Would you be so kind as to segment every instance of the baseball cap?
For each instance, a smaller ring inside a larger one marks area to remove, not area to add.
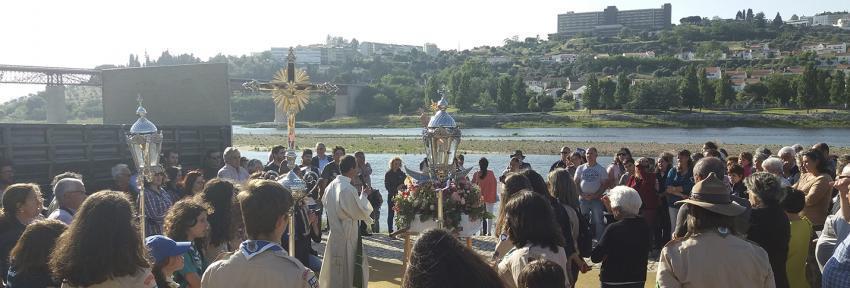
[[[153,235],[145,238],[145,244],[149,250],[155,261],[155,263],[161,263],[169,258],[167,257],[177,256],[187,252],[191,248],[192,242],[177,242],[163,235]]]

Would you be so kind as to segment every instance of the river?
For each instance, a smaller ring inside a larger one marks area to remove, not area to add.
[[[850,128],[812,129],[782,128],[759,128],[739,127],[737,128],[573,128],[519,128],[515,129],[479,128],[463,129],[463,139],[492,140],[523,140],[601,142],[638,143],[652,142],[657,143],[696,144],[711,141],[728,144],[756,144],[788,145],[799,143],[807,146],[819,142],[824,142],[838,146],[847,146],[850,141]],[[422,129],[414,128],[346,128],[336,129],[314,128],[297,128],[297,134],[352,135],[363,135],[383,137],[419,137]],[[286,129],[266,128],[249,128],[233,125],[233,134],[277,134],[286,135]]]
[[[700,144],[706,141],[729,144],[755,144],[788,145],[799,143],[808,146],[818,142],[826,142],[836,146],[847,146],[850,141],[850,129],[739,128],[701,128],[697,129],[677,128],[531,128],[513,129],[475,128],[477,129],[463,129],[463,139],[500,140],[505,139],[518,140],[582,141],[599,142],[642,143],[649,142],[683,144]],[[421,137],[421,128],[357,128],[333,129],[299,128],[297,134],[346,135],[365,135],[375,137]],[[373,187],[380,190],[385,200],[387,196],[383,183],[389,160],[397,156],[401,158],[404,164],[412,169],[418,168],[418,163],[424,158],[424,154],[385,154],[367,154],[366,158],[373,168],[372,181]],[[466,167],[478,167],[478,158],[487,157],[490,163],[489,169],[493,170],[497,176],[504,170],[511,158],[506,154],[466,154]],[[526,162],[530,163],[535,170],[546,176],[552,163],[558,160],[558,155],[526,155]],[[280,135],[285,137],[286,130],[273,128],[248,128],[240,126],[233,126],[233,134],[247,134]],[[269,151],[243,151],[243,157],[268,160]],[[386,231],[387,206],[385,202],[381,209],[381,231]],[[598,162],[606,166],[613,161],[611,157],[599,157]]]

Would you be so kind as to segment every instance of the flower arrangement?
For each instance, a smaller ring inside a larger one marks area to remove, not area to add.
[[[396,213],[395,222],[397,227],[409,227],[411,223],[416,220],[424,222],[437,219],[437,195],[439,190],[444,202],[444,228],[451,230],[457,229],[460,225],[462,215],[468,215],[470,221],[477,221],[483,219],[492,219],[493,215],[487,212],[480,189],[461,178],[460,182],[451,182],[447,188],[437,187],[431,182],[416,184],[411,181],[406,181],[406,189],[402,190],[394,198],[395,205],[393,209]]]

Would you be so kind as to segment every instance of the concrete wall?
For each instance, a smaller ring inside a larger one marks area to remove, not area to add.
[[[192,125],[215,126],[231,126],[229,77],[226,64],[221,63],[199,64],[132,68],[110,69],[103,71],[103,124],[132,124],[138,117],[134,114],[137,107],[137,95],[141,94],[144,106],[148,112],[148,118],[158,126]]]
[[[365,86],[355,85],[339,85],[340,90],[335,97],[335,113],[334,117],[344,117],[351,116],[354,112],[355,102]]]
[[[52,86],[50,85],[46,87],[46,94],[47,96],[46,103],[47,123],[58,124],[63,124],[67,122],[67,107],[65,99],[65,86]]]

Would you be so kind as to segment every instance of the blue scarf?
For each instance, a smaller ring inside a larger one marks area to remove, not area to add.
[[[240,244],[240,252],[244,255],[248,261],[253,257],[267,250],[272,251],[282,251],[284,250],[278,243],[260,240],[246,240]]]

